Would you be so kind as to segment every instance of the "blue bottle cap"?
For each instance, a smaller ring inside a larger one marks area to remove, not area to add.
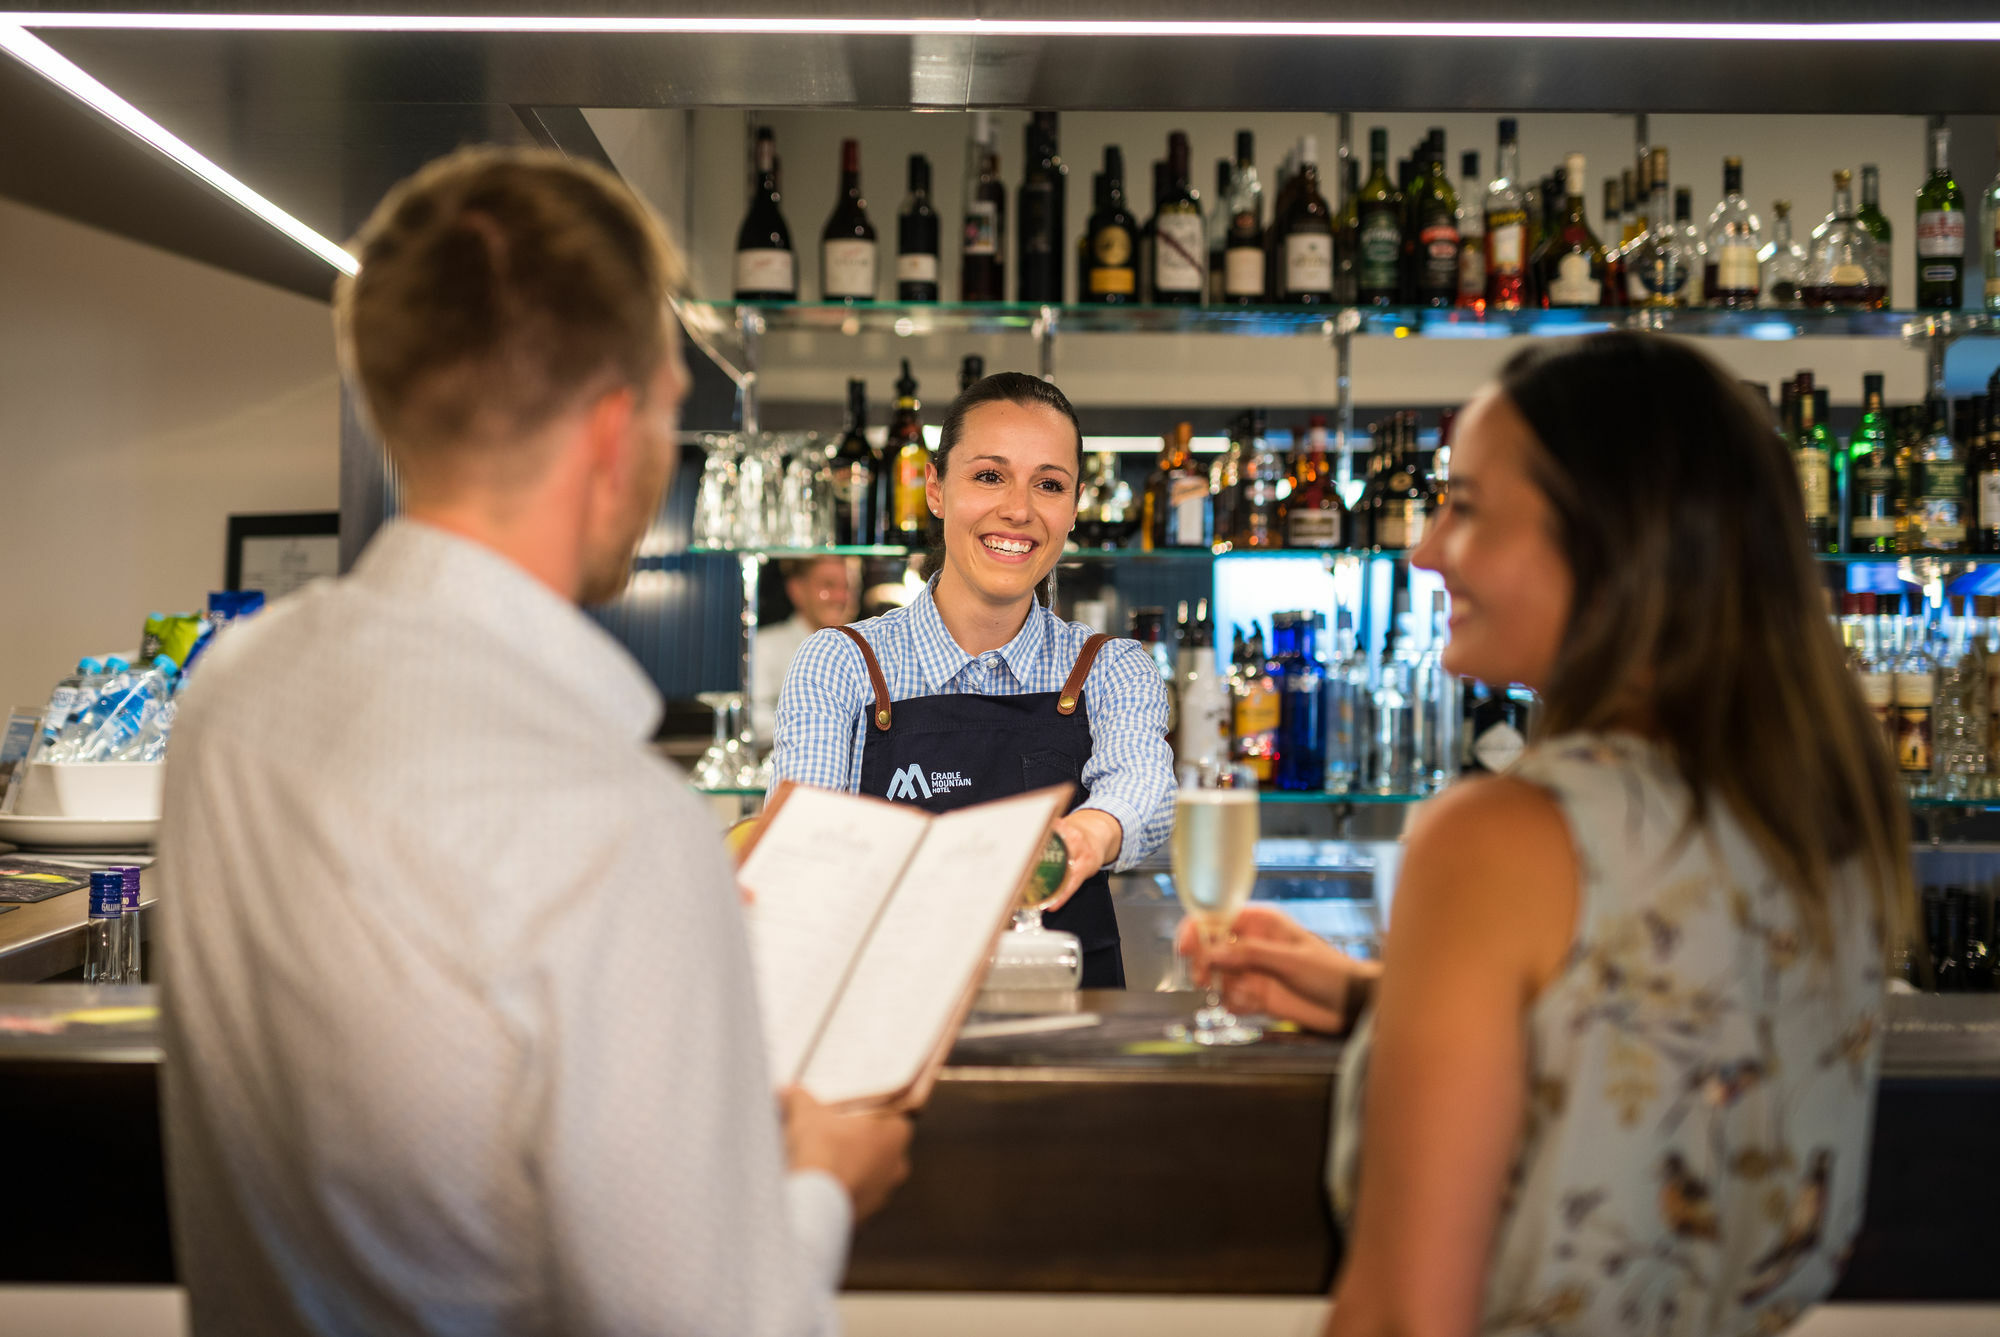
[[[163,654],[156,654],[151,661],[152,667],[160,670],[170,677],[179,672],[178,666],[172,658]]]
[[[120,656],[110,655],[104,661],[104,668],[107,673],[121,673],[130,667],[129,662]]]
[[[84,676],[93,676],[103,672],[103,667],[99,660],[92,657],[84,657],[77,663],[77,674]]]
[[[121,871],[114,869],[92,871],[91,876],[89,917],[93,919],[119,918],[122,914],[124,898],[124,880]]]

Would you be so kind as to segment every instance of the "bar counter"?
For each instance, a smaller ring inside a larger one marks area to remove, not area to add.
[[[1163,1029],[1195,1006],[1189,994],[1084,993],[1078,1007],[1103,1019],[1091,1028],[960,1042],[916,1125],[912,1178],[855,1239],[847,1287],[867,1291],[1316,1295],[1327,1290],[1340,1250],[1321,1184],[1339,1041],[1282,1032],[1250,1047],[1211,1053],[1166,1040]],[[157,1110],[158,1035],[152,987],[0,986],[0,1093],[9,1187],[33,1215],[0,1254],[0,1282],[170,1282],[175,1277],[166,1221]],[[2000,1216],[1991,1206],[2000,1175],[2000,997],[1970,996],[1893,998],[1876,1125],[1867,1222],[1837,1297],[1860,1300],[2000,1300]]]

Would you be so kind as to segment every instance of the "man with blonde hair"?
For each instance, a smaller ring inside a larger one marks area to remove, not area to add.
[[[676,774],[647,747],[661,701],[637,663],[577,606],[616,596],[677,463],[677,413],[688,381],[666,300],[682,277],[678,256],[649,212],[611,175],[538,153],[472,149],[433,164],[389,194],[358,237],[361,269],[336,292],[336,328],[344,369],[397,467],[403,505],[345,578],[301,591],[220,642],[190,692],[175,735],[160,862],[166,893],[164,1116],[177,1255],[197,1334],[806,1333],[829,1329],[852,1219],[878,1205],[903,1173],[908,1122],[889,1116],[843,1116],[769,1090],[743,923],[716,826]]]

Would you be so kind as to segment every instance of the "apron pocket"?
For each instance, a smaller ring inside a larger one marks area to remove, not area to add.
[[[1030,791],[1065,783],[1077,786],[1080,795],[1081,791],[1079,762],[1070,753],[1057,749],[1043,749],[1022,754],[1024,788]]]

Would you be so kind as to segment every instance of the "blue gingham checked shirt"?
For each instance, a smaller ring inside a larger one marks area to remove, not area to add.
[[[1091,797],[1084,807],[1104,811],[1119,821],[1125,835],[1114,870],[1128,869],[1156,849],[1172,830],[1175,782],[1172,749],[1165,736],[1168,711],[1166,691],[1154,662],[1137,641],[1116,638],[1102,646],[1083,691],[1092,737],[1092,752],[1080,776]],[[950,636],[934,603],[934,581],[907,607],[855,624],[879,660],[892,701],[932,695],[960,694],[1006,696],[1059,691],[1093,629],[1063,620],[1037,602],[1009,645],[981,655],[967,655]],[[786,780],[857,792],[873,694],[860,650],[839,631],[817,631],[805,641],[789,669],[776,708],[773,781]]]

